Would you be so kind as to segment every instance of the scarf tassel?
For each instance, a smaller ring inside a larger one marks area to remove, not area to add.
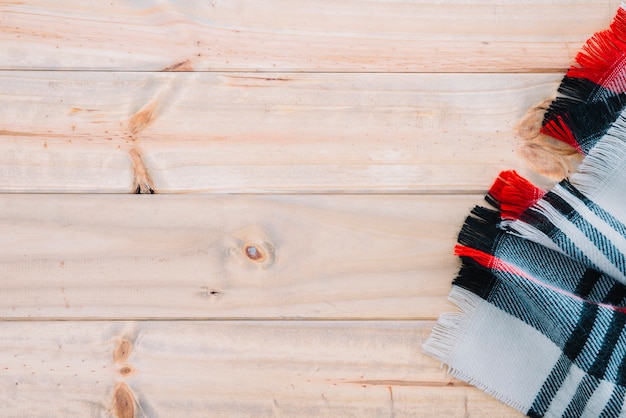
[[[610,29],[596,33],[589,39],[575,58],[576,64],[569,69],[562,81],[558,91],[562,96],[556,98],[547,110],[542,125],[541,132],[574,147],[581,153],[585,150],[580,146],[581,136],[585,138],[585,132],[592,131],[601,135],[606,131],[626,104],[624,96],[626,92],[626,73],[623,69],[626,65],[626,4],[622,4],[615,17]],[[581,105],[586,105],[600,101],[599,110],[594,113],[605,115],[601,119],[585,118],[587,127],[578,116],[587,112],[586,106],[581,110]],[[577,121],[578,126],[572,126],[573,121]],[[608,107],[608,113],[603,107]]]

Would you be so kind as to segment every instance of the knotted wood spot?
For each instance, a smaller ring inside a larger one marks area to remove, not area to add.
[[[114,389],[113,400],[113,410],[117,418],[133,418],[135,415],[135,399],[133,394],[129,387],[125,383],[121,382],[116,385]]]
[[[132,350],[132,343],[127,340],[121,340],[118,346],[115,350],[113,355],[113,359],[115,363],[122,363],[126,361],[130,355]]]

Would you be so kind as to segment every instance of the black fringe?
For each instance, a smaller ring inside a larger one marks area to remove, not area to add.
[[[577,139],[588,137],[590,133],[605,132],[621,111],[626,105],[626,94],[612,91],[587,79],[565,76],[557,90],[562,96],[557,97],[551,104],[544,115],[543,126],[552,121],[557,121],[559,117],[575,122],[578,118],[583,117],[585,121],[581,126],[573,128],[568,124],[571,131]],[[582,129],[580,134],[575,133],[577,129]]]
[[[498,214],[500,213],[501,206],[501,202],[494,197],[493,195],[489,194],[487,194],[484,199],[489,205],[497,210]]]
[[[458,244],[492,255],[500,236],[505,233],[498,227],[501,221],[500,210],[479,206],[475,206],[466,220],[458,236]],[[498,280],[488,267],[484,266],[469,256],[460,256],[462,265],[458,274],[452,284],[472,292],[483,299],[487,299]],[[485,198],[493,208],[499,207],[499,202],[488,194]]]
[[[626,94],[620,94],[614,95],[602,100],[589,103],[579,104],[570,108],[568,111],[561,115],[560,121],[565,124],[567,128],[572,134],[577,143],[585,155],[593,148],[599,139],[603,137],[612,125],[617,119],[626,106]]]
[[[587,79],[580,78],[576,78],[565,76],[562,80],[560,85],[558,91],[562,96],[557,97],[551,104],[547,110],[544,117],[543,125],[552,120],[556,119],[557,117],[566,113],[571,109],[581,104],[597,101],[605,100],[617,94]]]
[[[458,236],[458,244],[475,249],[488,254],[492,254],[493,249],[497,242],[498,238],[503,232],[498,226],[501,220],[499,211],[489,209],[483,207],[477,206],[471,211],[471,215],[467,217],[463,226]]]
[[[488,268],[481,265],[469,257],[461,257],[462,261],[462,266],[456,278],[454,279],[452,284],[467,290],[475,294],[483,299],[487,299],[491,293],[493,288],[498,281],[497,277]]]

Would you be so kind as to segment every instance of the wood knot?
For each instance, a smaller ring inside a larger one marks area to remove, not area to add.
[[[251,244],[246,246],[244,250],[246,255],[250,260],[255,261],[263,261],[266,257],[264,253],[253,244]]]
[[[124,366],[120,368],[119,373],[123,376],[125,377],[133,373],[134,372],[134,368],[132,366],[128,365],[124,365]]]
[[[264,268],[271,266],[275,258],[275,246],[269,238],[267,233],[258,225],[249,225],[233,233],[231,242],[228,249],[228,255],[233,257],[242,266],[246,265]]]
[[[131,117],[128,122],[128,131],[130,139],[134,141],[137,139],[135,136],[148,127],[156,118],[157,114],[157,110],[159,106],[159,100],[154,100],[148,103]]]
[[[114,352],[113,357],[114,362],[119,364],[125,362],[129,357],[132,350],[132,343],[127,340],[121,340]]]
[[[274,254],[274,247],[270,244],[266,242],[246,242],[243,247],[243,252],[246,258],[250,261],[259,264],[268,264],[273,262]]]
[[[135,398],[132,392],[126,383],[120,382],[115,386],[113,396],[113,410],[117,418],[133,418],[135,415]]]

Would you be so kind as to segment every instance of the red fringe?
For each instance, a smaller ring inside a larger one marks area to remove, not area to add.
[[[586,43],[575,59],[578,65],[571,66],[565,77],[585,78],[614,92],[621,93],[626,92],[626,72],[624,68],[626,64],[626,10],[620,7],[609,29],[595,33]]]
[[[457,244],[455,247],[455,255],[462,257],[469,257],[480,265],[489,269],[498,271],[507,272],[529,278],[528,275],[514,266],[493,255],[484,252],[473,248]]]
[[[545,123],[540,129],[541,133],[552,137],[565,143],[575,148],[578,152],[582,153],[583,151],[579,144],[576,140],[567,122],[564,121],[561,115],[560,115],[555,118]]]
[[[496,200],[499,205],[502,219],[519,219],[523,212],[525,211],[544,195],[544,191],[538,188],[515,172],[514,170],[501,172],[489,191],[489,194]]]
[[[597,32],[587,41],[575,58],[575,63],[567,72],[561,87],[567,84],[569,89],[585,89],[578,94],[570,92],[564,92],[565,96],[571,96],[573,105],[580,100],[577,105],[583,105],[590,102],[607,100],[607,93],[616,94],[626,93],[626,9],[620,6],[609,29]],[[545,117],[540,132],[564,142],[576,148],[580,152],[584,151],[576,140],[569,121],[563,118],[567,115],[567,109],[560,109],[555,113],[560,113],[560,115],[548,112]],[[602,88],[602,92],[598,87],[586,92],[589,87],[584,83],[575,83],[574,80],[586,80]]]
[[[463,245],[457,244],[454,249],[455,255],[461,257],[467,257],[471,258],[479,264],[490,269],[496,265],[497,258],[492,255],[476,249]]]
[[[610,27],[610,28],[615,34],[619,39],[626,42],[626,9],[620,7],[617,12],[613,22]]]

